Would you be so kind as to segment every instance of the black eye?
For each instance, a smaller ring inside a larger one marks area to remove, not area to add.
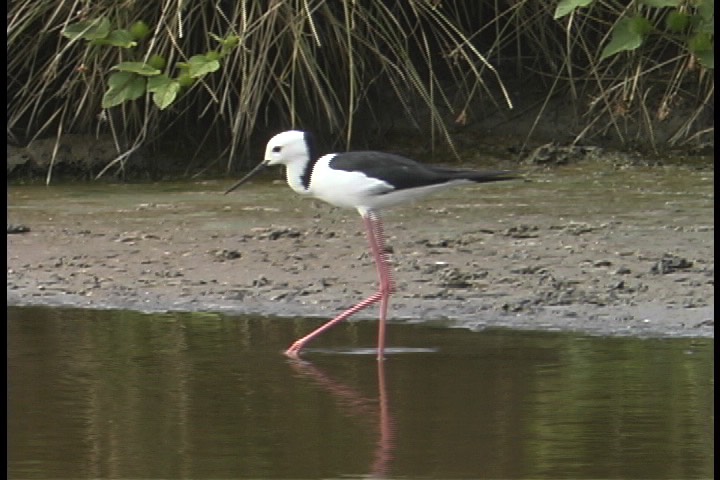
[[[282,147],[280,146],[275,146],[274,148],[273,146],[272,152],[275,153],[279,153],[281,151]]]

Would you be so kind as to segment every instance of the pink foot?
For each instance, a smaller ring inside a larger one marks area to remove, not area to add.
[[[298,342],[294,342],[284,353],[287,357],[294,359],[299,359],[299,354],[302,348],[302,344],[298,344]]]

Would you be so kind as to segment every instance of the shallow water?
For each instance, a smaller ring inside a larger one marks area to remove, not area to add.
[[[317,320],[226,316],[209,313],[140,314],[134,312],[12,307],[8,311],[8,474],[12,478],[319,478],[384,476],[406,478],[712,478],[714,471],[713,343],[711,339],[653,339],[592,337],[570,334],[491,330],[479,332],[429,325],[389,324],[389,359],[379,363],[374,359],[375,321],[358,321],[339,326],[312,345],[301,363],[287,360],[280,352],[295,338],[319,324]]]

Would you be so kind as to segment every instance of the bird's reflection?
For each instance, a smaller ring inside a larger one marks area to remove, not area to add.
[[[357,390],[336,380],[314,365],[306,361],[298,360],[291,360],[290,365],[301,376],[308,378],[331,394],[334,399],[354,416],[363,418],[376,417],[378,422],[376,447],[370,473],[373,478],[382,478],[387,476],[392,458],[395,442],[394,423],[390,411],[385,374],[385,361],[377,361],[378,395],[377,399],[365,396]]]

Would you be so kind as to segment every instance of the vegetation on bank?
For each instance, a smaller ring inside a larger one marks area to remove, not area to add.
[[[95,174],[119,173],[138,149],[172,145],[183,152],[201,153],[208,168],[221,157],[224,169],[232,170],[254,142],[287,127],[311,129],[341,149],[392,129],[391,112],[403,112],[408,124],[429,139],[428,144],[453,144],[453,129],[469,127],[494,113],[512,108],[515,91],[531,87],[541,91],[535,122],[525,134],[531,138],[535,126],[547,120],[547,107],[558,100],[570,106],[578,120],[569,143],[591,142],[607,136],[624,145],[636,144],[639,137],[651,148],[689,146],[712,142],[714,93],[714,0],[520,0],[508,3],[485,0],[248,0],[211,2],[202,0],[146,2],[110,0],[87,2],[17,0],[8,7],[8,142],[22,146],[39,138],[76,134],[111,135],[117,155]],[[672,126],[668,134],[657,134],[663,124]],[[218,156],[206,155],[218,145],[223,146]],[[47,165],[49,182],[53,163]]]

